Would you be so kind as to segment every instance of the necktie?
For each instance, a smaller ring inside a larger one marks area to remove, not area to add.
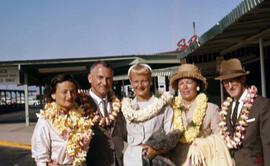
[[[108,116],[108,114],[106,102],[105,100],[102,100],[102,105],[103,109],[104,117],[107,116]]]
[[[233,111],[232,118],[232,126],[234,129],[237,119],[237,115],[239,103],[239,101],[236,101],[236,103]]]

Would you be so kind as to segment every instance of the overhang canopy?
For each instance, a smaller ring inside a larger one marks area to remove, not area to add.
[[[126,76],[128,69],[131,65],[138,63],[145,63],[150,65],[154,69],[166,68],[167,67],[179,65],[179,61],[177,59],[177,54],[164,55],[162,54],[155,54],[153,55],[136,55],[122,56],[100,57],[83,58],[61,59],[37,60],[16,61],[12,61],[0,62],[0,67],[15,66],[20,70],[21,76],[21,83],[23,83],[23,79],[24,75],[23,73],[27,73],[28,77],[29,85],[43,85],[50,80],[52,76],[61,73],[67,73],[72,74],[77,81],[81,84],[81,86],[86,88],[90,85],[88,85],[87,74],[88,76],[90,66],[97,61],[102,60],[110,63],[114,69],[115,80],[119,80],[120,76]]]
[[[199,38],[199,42],[195,43],[190,46],[184,51],[179,53],[179,59],[187,57],[205,54],[213,53],[217,53],[221,55],[234,51],[240,48],[247,47],[253,47],[258,45],[260,37],[264,42],[264,46],[270,45],[270,0],[244,0],[234,9],[214,26],[201,36]]]
[[[153,69],[152,74],[152,76],[156,77],[163,76],[170,76],[176,71],[179,66],[179,65],[177,66],[170,67],[166,68],[158,69]],[[127,74],[122,75],[114,76],[114,80],[116,81],[119,80],[127,80],[128,78]]]

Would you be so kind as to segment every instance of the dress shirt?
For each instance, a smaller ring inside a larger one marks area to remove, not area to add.
[[[245,90],[242,94],[239,100],[239,103],[237,113],[237,118],[238,118],[241,112],[242,106],[243,108],[244,101],[248,93],[247,89],[245,89]],[[232,105],[232,110],[234,110],[235,104],[236,106],[236,101],[234,101]],[[233,111],[231,111],[231,120],[232,118]]]
[[[105,107],[107,108],[107,112],[109,113],[111,112],[111,108],[109,102],[108,103],[108,99],[107,97],[103,98],[98,97],[94,92],[90,90],[89,92],[90,96],[94,99],[95,104],[97,105],[99,110],[104,117],[105,115],[104,107],[103,105],[103,101],[105,101]]]

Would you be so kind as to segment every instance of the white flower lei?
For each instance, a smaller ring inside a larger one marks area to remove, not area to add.
[[[124,116],[128,121],[137,123],[139,122],[143,122],[152,118],[159,114],[162,110],[162,108],[170,102],[172,98],[172,96],[170,93],[166,92],[159,98],[154,100],[154,102],[146,108],[142,110],[136,110],[132,108],[131,103],[131,99],[129,98],[124,98],[122,101],[122,112]]]
[[[77,166],[82,165],[85,159],[93,133],[91,129],[93,123],[89,117],[85,117],[83,109],[74,107],[68,111],[64,111],[59,105],[54,102],[45,105],[44,110],[41,110],[39,114],[36,115],[41,118],[47,119],[52,125],[59,135],[66,141],[67,147],[67,154],[69,158],[73,161],[73,166]]]
[[[172,106],[174,114],[173,123],[173,127],[174,129],[178,129],[182,132],[183,132],[182,136],[181,136],[179,141],[183,143],[192,143],[195,138],[200,134],[200,129],[206,112],[207,104],[207,97],[204,93],[200,93],[196,98],[195,100],[196,106],[195,111],[194,111],[191,123],[185,128],[183,124],[182,115],[184,111],[185,110],[181,110],[182,97],[179,95],[173,99]]]
[[[244,135],[246,130],[245,128],[248,126],[247,121],[251,108],[257,95],[257,88],[254,86],[250,86],[252,87],[248,88],[248,93],[245,99],[244,100],[244,104],[239,117],[236,124],[235,128],[235,132],[232,134],[231,135],[228,129],[226,121],[228,114],[228,108],[233,100],[232,99],[231,97],[228,97],[226,101],[224,101],[221,107],[222,108],[220,113],[221,119],[221,123],[220,121],[219,125],[221,129],[221,134],[222,134],[227,145],[229,149],[237,149],[241,144],[242,146],[242,140],[244,139]]]

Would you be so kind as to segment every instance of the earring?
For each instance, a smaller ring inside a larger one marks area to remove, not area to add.
[[[196,89],[198,91],[200,91],[200,86],[197,86]]]
[[[53,94],[52,96],[51,94],[52,99],[55,100],[55,94]]]

